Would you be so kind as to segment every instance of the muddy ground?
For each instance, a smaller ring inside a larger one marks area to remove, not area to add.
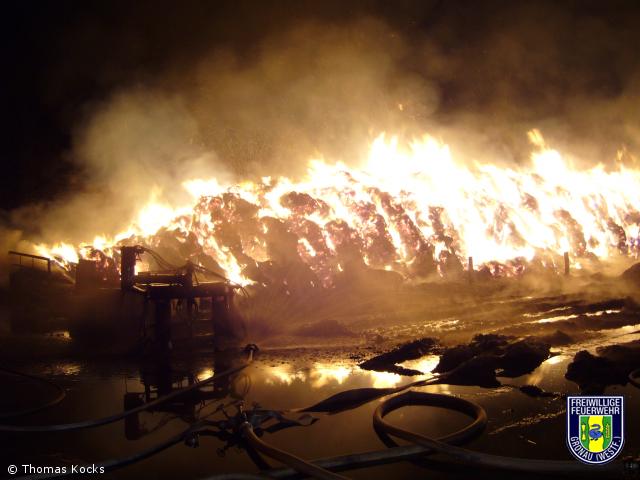
[[[362,387],[392,388],[439,374],[449,374],[447,381],[419,389],[459,395],[479,403],[489,412],[489,427],[469,448],[528,458],[570,459],[564,440],[564,396],[568,393],[623,393],[627,402],[627,439],[624,455],[637,455],[640,450],[640,436],[629,426],[640,423],[640,391],[627,382],[627,373],[640,366],[640,284],[633,271],[623,276],[582,275],[497,280],[479,283],[449,283],[331,292],[320,298],[281,298],[260,293],[241,304],[247,323],[245,342],[257,343],[261,349],[254,364],[229,384],[222,397],[205,401],[197,407],[213,410],[218,403],[241,397],[271,409],[289,409],[311,405],[344,390]],[[147,357],[117,353],[108,346],[88,348],[75,342],[64,329],[46,333],[10,334],[6,307],[0,317],[0,358],[3,366],[48,378],[67,389],[67,397],[60,405],[21,420],[28,423],[52,423],[92,418],[122,410],[125,393],[157,387],[160,367]],[[2,437],[3,462],[60,463],[96,461],[130,454],[156,442],[189,423],[191,417],[183,413],[157,411],[141,415],[145,433],[133,440],[121,423],[82,432],[42,434],[37,439],[21,434]],[[371,428],[371,415],[378,400],[332,415],[319,414],[312,426],[289,428],[267,436],[270,442],[310,459],[383,447]],[[179,445],[144,462],[110,474],[110,478],[135,478],[153,471],[156,478],[204,478],[212,473],[258,471],[244,451],[217,438],[205,438],[197,449]],[[189,377],[209,375],[219,367],[211,350],[204,345],[196,350],[175,350],[170,361],[170,382],[175,387]],[[421,431],[444,434],[466,423],[464,416],[433,409],[412,407],[392,415],[393,420]],[[45,387],[4,375],[2,410],[7,411],[37,403],[47,392]],[[405,462],[348,473],[355,478],[411,478],[426,474],[422,467]],[[428,474],[434,478],[467,478],[469,472],[432,468]]]

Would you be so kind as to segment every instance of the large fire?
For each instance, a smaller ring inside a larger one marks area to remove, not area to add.
[[[574,267],[616,256],[638,256],[640,213],[640,172],[620,165],[611,171],[600,165],[587,170],[573,169],[558,151],[548,148],[536,129],[528,135],[534,147],[529,166],[507,168],[481,163],[470,165],[456,162],[448,146],[428,135],[404,147],[396,137],[379,136],[371,145],[367,163],[359,169],[318,160],[309,161],[307,180],[263,178],[260,183],[248,182],[229,186],[220,184],[214,179],[193,179],[182,184],[193,195],[193,204],[179,209],[153,202],[146,206],[129,229],[110,238],[97,236],[90,247],[64,244],[36,246],[40,254],[53,257],[65,268],[82,257],[107,260],[117,256],[116,245],[137,243],[178,251],[184,258],[222,270],[230,280],[243,284],[268,282],[276,276],[273,271],[303,265],[308,272],[303,281],[315,286],[330,286],[338,273],[364,262],[368,267],[394,271],[411,280],[437,275],[455,275],[465,271],[468,257],[473,257],[475,268],[496,275],[515,275],[534,268],[555,268],[565,251],[570,253]]]

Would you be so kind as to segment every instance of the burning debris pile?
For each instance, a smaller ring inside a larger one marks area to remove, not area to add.
[[[194,196],[194,205],[174,210],[162,205],[148,205],[130,229],[112,238],[97,237],[89,248],[63,244],[37,246],[40,254],[53,257],[66,269],[80,257],[98,260],[107,276],[118,268],[118,245],[142,244],[161,252],[165,257],[182,263],[185,259],[221,273],[238,284],[279,285],[285,290],[325,288],[380,274],[387,284],[407,279],[418,280],[438,275],[456,278],[475,265],[475,275],[506,276],[541,270],[559,270],[564,252],[569,252],[574,268],[583,268],[616,256],[637,256],[639,251],[640,198],[634,193],[640,190],[640,172],[621,165],[609,172],[602,165],[586,170],[576,170],[556,151],[546,147],[539,131],[528,134],[535,147],[529,167],[509,168],[477,163],[472,166],[455,162],[448,146],[428,136],[403,149],[396,138],[378,137],[372,144],[367,164],[360,168],[317,160],[310,161],[308,180],[297,182],[281,177],[223,187],[215,180],[195,179],[182,184]]]

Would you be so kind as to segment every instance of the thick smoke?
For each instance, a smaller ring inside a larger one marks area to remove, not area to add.
[[[34,219],[39,229],[38,236],[47,241],[86,241],[96,234],[113,233],[126,227],[143,205],[152,200],[178,207],[188,200],[182,181],[197,178],[214,178],[223,183],[274,175],[300,176],[305,172],[308,159],[319,155],[354,163],[366,154],[369,141],[384,130],[401,132],[412,125],[399,105],[411,105],[411,114],[426,117],[437,108],[437,94],[431,82],[402,70],[401,62],[410,53],[406,41],[380,20],[365,18],[346,25],[334,26],[312,22],[267,37],[259,44],[250,59],[242,59],[228,50],[214,49],[184,70],[169,69],[164,75],[146,85],[118,91],[102,104],[94,105],[86,123],[77,126],[73,151],[69,154],[83,175],[77,180],[81,189],[46,205],[30,206],[13,214],[23,225]]]
[[[150,201],[164,202],[170,205],[181,205],[188,201],[188,195],[180,182],[200,176],[210,177],[217,176],[222,182],[228,175],[212,151],[205,150],[197,144],[198,126],[178,98],[142,90],[132,90],[114,95],[106,104],[98,107],[87,125],[79,127],[73,157],[83,172],[79,179],[80,189],[47,205],[29,206],[13,214],[21,216],[21,222],[35,228],[31,221],[37,222],[39,238],[50,241],[90,241],[95,234],[113,234],[123,229],[134,219],[137,212]]]
[[[111,86],[102,99],[86,103],[75,122],[72,148],[66,155],[74,167],[67,194],[12,212],[10,223],[35,241],[83,241],[103,233],[113,233],[131,223],[140,207],[151,199],[177,206],[187,200],[180,182],[195,177],[215,177],[224,183],[270,175],[302,176],[308,158],[318,156],[357,164],[366,153],[369,141],[383,131],[409,138],[427,131],[450,143],[457,158],[501,162],[526,162],[530,151],[525,132],[537,126],[553,146],[566,150],[587,164],[612,161],[620,148],[637,153],[640,140],[640,72],[634,46],[638,44],[637,16],[630,3],[620,2],[613,7],[594,2],[526,2],[402,2],[392,10],[387,2],[363,2],[346,10],[341,5],[280,7],[268,17],[270,6],[227,8],[220,15],[187,5],[181,15],[163,15],[146,3],[123,16],[127,21],[102,35],[87,32],[100,18],[86,19],[68,31],[65,41],[114,48],[125,58],[106,67],[98,62],[95,74]],[[52,73],[54,79],[71,78],[84,66],[85,51],[75,47],[79,62],[67,64]],[[136,52],[153,52],[160,57],[127,73]],[[138,26],[132,19],[149,17],[155,21]]]

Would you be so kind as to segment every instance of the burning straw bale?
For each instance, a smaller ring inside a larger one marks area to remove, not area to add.
[[[535,148],[530,166],[522,165],[517,170],[471,166],[452,156],[449,146],[430,136],[408,143],[380,135],[370,145],[368,162],[355,169],[342,162],[309,161],[307,177],[296,179],[264,177],[261,181],[219,184],[214,188],[189,190],[194,198],[183,208],[170,208],[151,202],[128,227],[101,239],[96,246],[110,256],[123,238],[161,251],[170,260],[188,258],[196,263],[209,256],[210,268],[247,287],[286,286],[285,295],[294,294],[296,289],[345,288],[396,292],[407,283],[445,279],[449,282],[485,284],[491,279],[520,277],[530,286],[546,289],[557,280],[564,258],[557,245],[566,243],[572,258],[579,259],[583,272],[600,269],[599,262],[623,256],[627,261],[639,252],[634,232],[637,223],[629,211],[636,197],[620,195],[620,178],[629,178],[627,170],[584,172],[560,163],[566,182],[583,184],[582,195],[559,195],[554,180],[541,176],[540,167],[549,154],[561,161],[561,153],[546,147],[539,131],[532,131],[529,136]],[[51,243],[36,246],[41,255],[52,257],[65,267],[88,255],[80,245]],[[157,229],[152,213],[160,207],[167,217]],[[605,224],[599,212],[611,212],[610,218],[625,219],[618,224]],[[637,279],[639,266],[624,273],[623,279]],[[557,205],[552,216],[544,214],[541,204]],[[519,195],[504,195],[504,191],[518,191],[525,195],[525,205]],[[470,252],[477,251],[475,260],[467,264]],[[525,225],[521,223],[524,205],[527,212]]]

